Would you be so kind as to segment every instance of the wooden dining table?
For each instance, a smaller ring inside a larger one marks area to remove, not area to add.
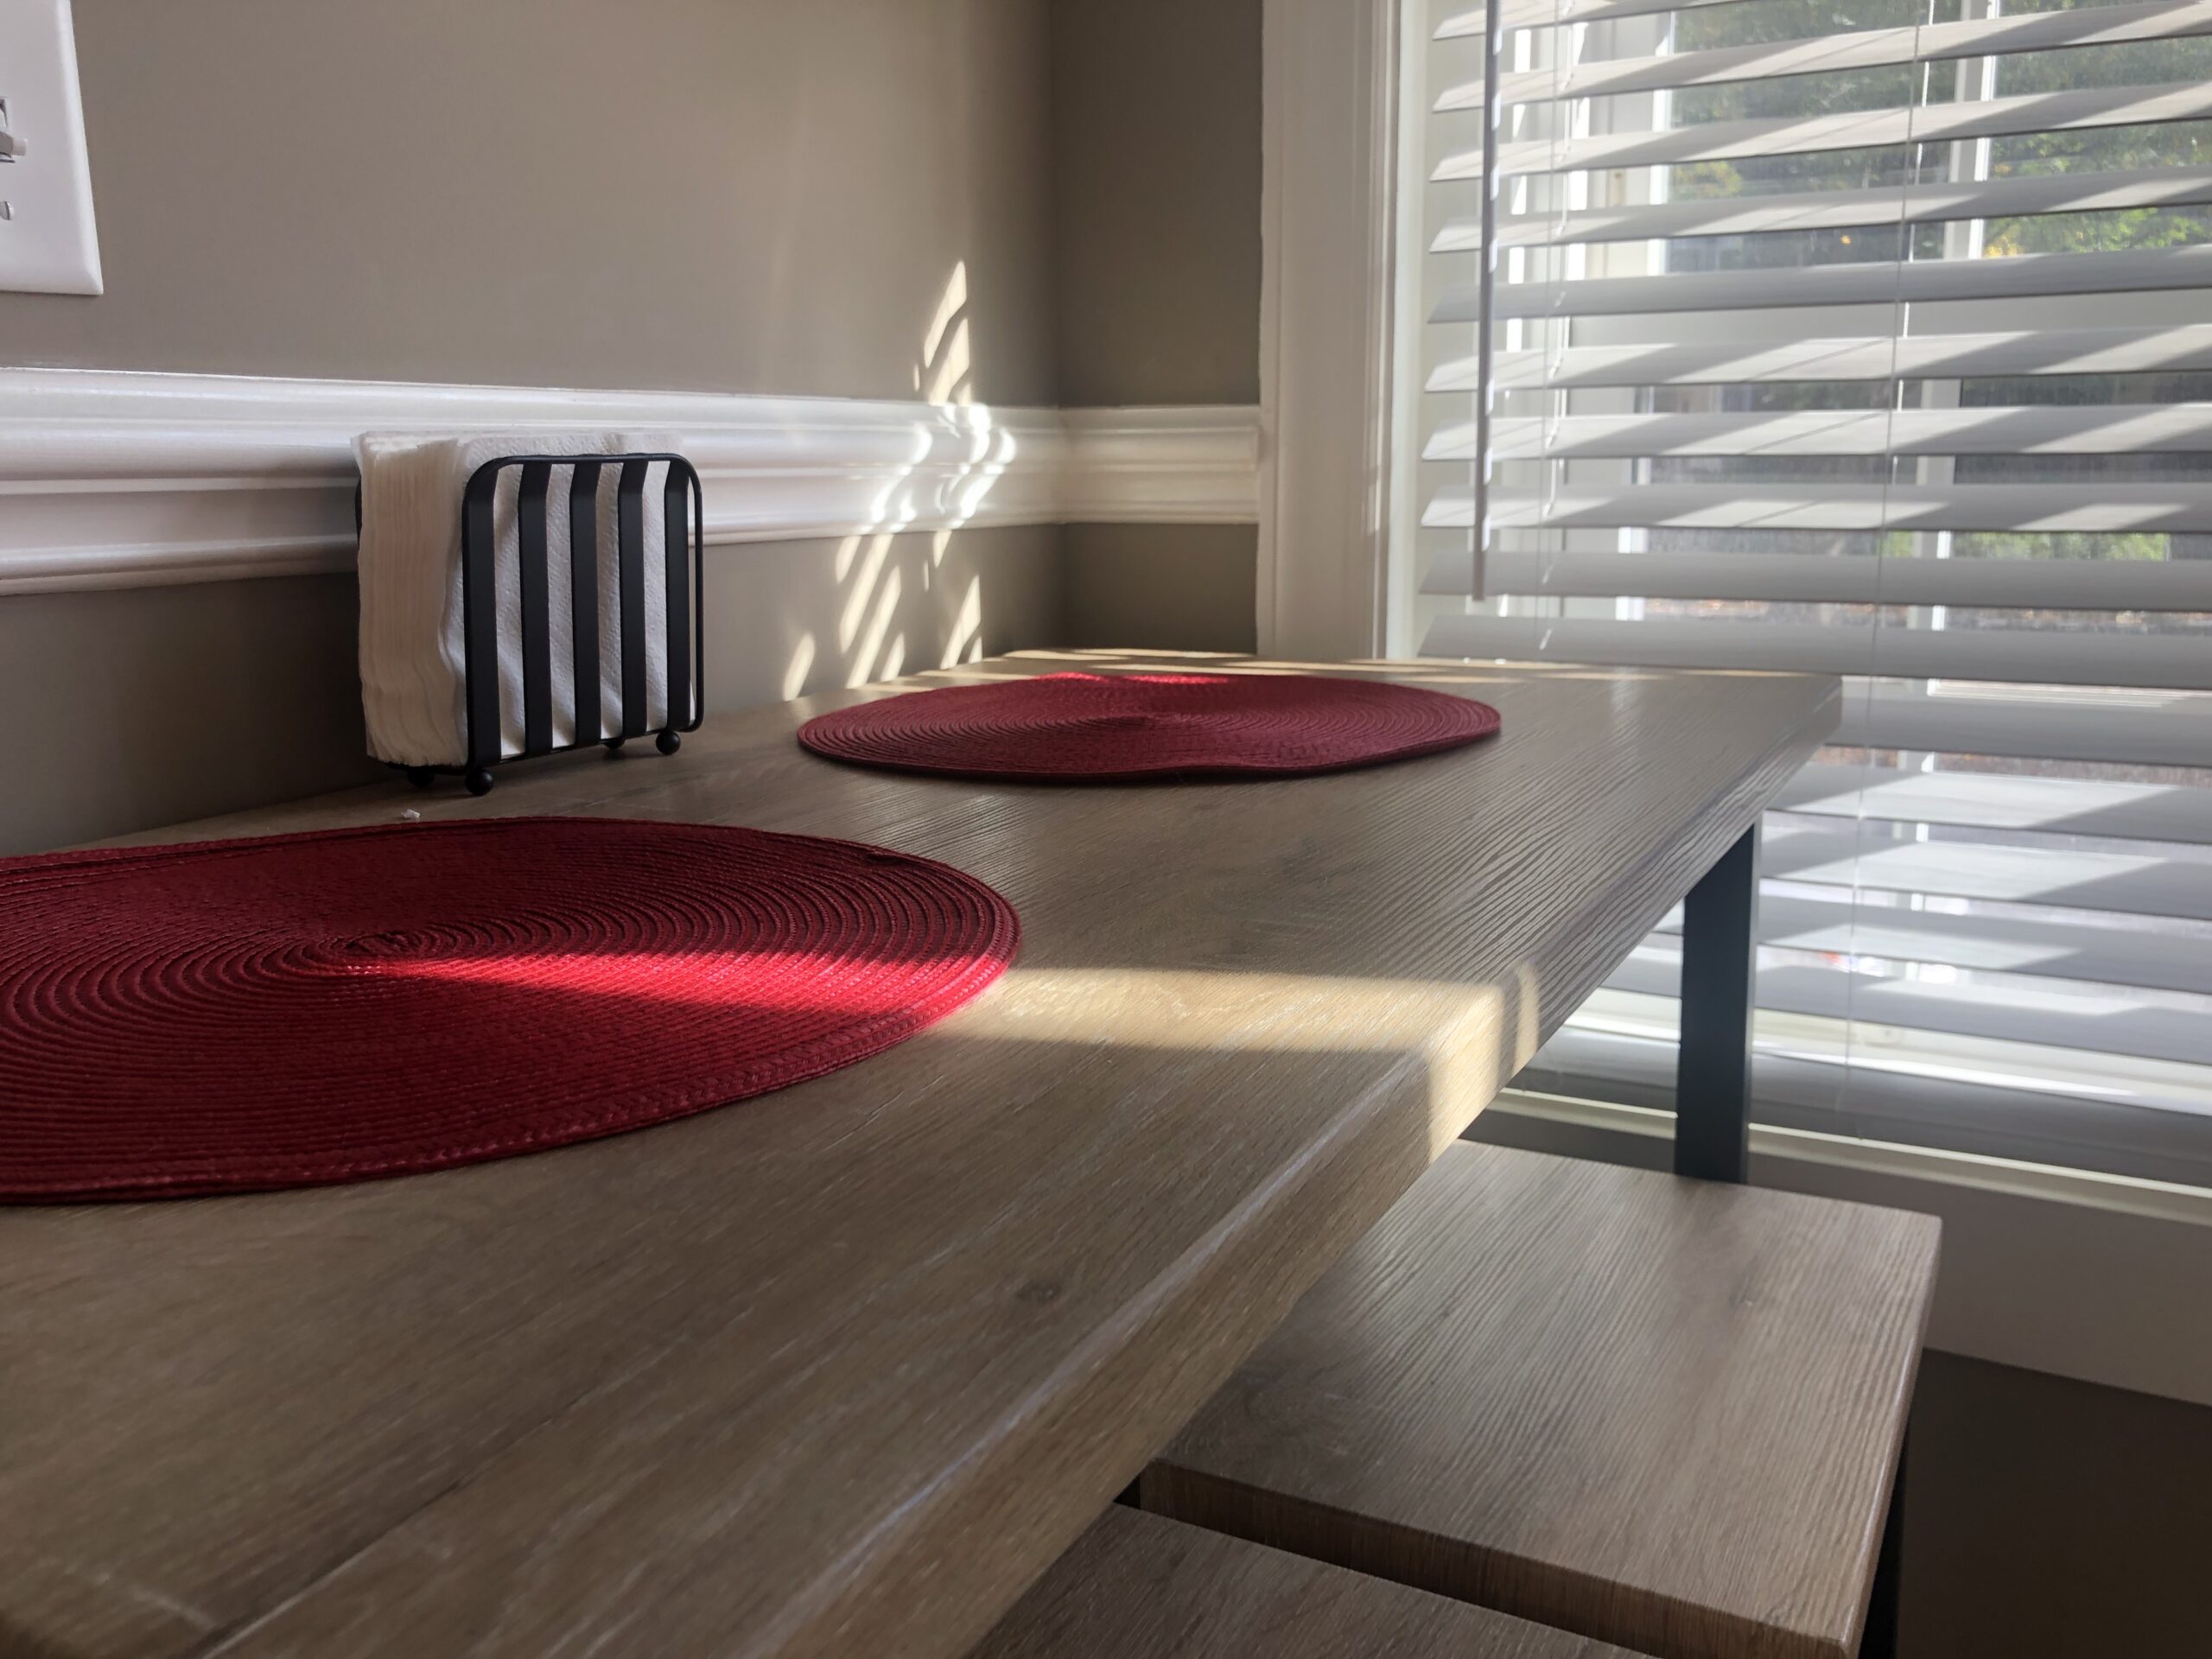
[[[1433,663],[1301,665],[1480,697],[1503,712],[1497,740],[1375,769],[1296,779],[1072,788],[963,782],[848,768],[801,751],[796,725],[827,708],[925,685],[1080,669],[1271,672],[1301,664],[1153,653],[1043,652],[710,718],[677,755],[580,756],[513,766],[487,798],[389,783],[127,838],[146,843],[488,814],[576,814],[734,824],[858,839],[949,861],[995,885],[1020,912],[1020,959],[981,1000],[899,1048],[772,1096],[588,1145],[408,1179],[234,1198],[0,1209],[0,1655],[77,1659],[269,1656],[963,1655],[1661,918],[1733,846],[1835,722],[1836,683],[1819,677]],[[637,1064],[654,1065],[652,1018],[630,1010]]]

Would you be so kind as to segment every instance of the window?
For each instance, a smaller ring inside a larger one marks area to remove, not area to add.
[[[1490,536],[1475,557],[1485,14],[1453,0],[1407,0],[1399,379],[1393,548],[1403,630],[1426,655],[1836,672],[1847,677],[1843,729],[1788,791],[1764,825],[1756,1113],[1768,1122],[2212,1186],[2212,3],[2185,0],[2076,5],[1974,0],[1507,0],[1499,63]],[[1662,926],[1573,1018],[1522,1079],[1526,1087],[1655,1105],[1669,1099],[1678,953]]]

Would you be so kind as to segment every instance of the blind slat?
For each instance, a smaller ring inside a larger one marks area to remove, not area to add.
[[[2015,840],[1996,834],[1931,839],[1899,837],[1886,823],[1850,826],[1829,820],[1815,824],[1770,822],[1762,842],[1762,876],[1770,880],[2004,903],[2212,922],[2212,865],[2121,849],[2085,849],[2031,834]]]
[[[2022,683],[2212,690],[2212,636],[2002,630],[1925,630],[1884,626],[1691,620],[1630,620],[1446,615],[1433,622],[1422,649],[1425,655],[1668,667],[1815,672],[1889,677],[1948,677]]]
[[[2073,484],[1902,485],[1639,485],[1609,490],[1571,489],[1549,499],[1502,490],[1493,499],[1494,521],[1502,529],[1662,527],[1770,530],[1876,531],[1884,530],[2112,533],[2212,531],[2212,484],[2100,484],[2091,491]],[[1423,514],[1423,525],[1440,529],[1471,529],[1471,492],[1456,488],[1437,492]]]
[[[1790,268],[1498,284],[1495,315],[1503,319],[1671,314],[1855,304],[1916,303],[2182,289],[2212,285],[2212,244],[2111,252],[2055,253],[1923,262],[1827,264]],[[1472,287],[1446,289],[1431,316],[1438,322],[1472,321],[1478,302]]]
[[[2212,324],[2167,328],[2088,328],[2002,333],[1833,338],[1765,344],[1726,340],[1611,346],[1574,346],[1553,355],[1529,350],[1499,353],[1497,381],[1501,391],[1708,384],[2119,374],[2212,369]],[[1472,359],[1453,359],[1437,365],[1426,389],[1440,393],[1469,391],[1476,385]]]
[[[1885,410],[1675,413],[1506,418],[1495,423],[1491,452],[1499,460],[1658,457],[1753,457],[2169,454],[2212,451],[2212,403],[2018,407],[2011,405]],[[1472,424],[1456,423],[1437,429],[1423,450],[1427,461],[1472,461],[1478,450]]]
[[[2107,1053],[2120,1052],[2182,1066],[2212,1066],[2212,1007],[2172,1006],[2178,999],[2124,995],[2082,986],[2062,987],[1987,976],[1974,982],[1933,984],[1923,980],[1876,975],[1800,957],[1763,963],[1758,974],[1758,1006],[1764,1010],[1839,1020],[1851,1020],[1980,1039]],[[1672,997],[1680,982],[1679,947],[1672,938],[1649,939],[1603,980],[1607,990]],[[1862,950],[1849,954],[1861,959],[1875,953]]]
[[[2187,81],[2138,86],[2100,87],[1820,116],[1715,122],[1662,130],[1500,144],[1498,170],[1507,176],[1762,157],[2201,119],[2212,115],[2212,83]],[[1478,149],[1447,154],[1431,176],[1438,181],[1480,178],[1482,156]]]
[[[1700,9],[1713,5],[1739,3],[1741,0],[1505,0],[1504,22],[1510,29],[1548,28],[1560,23],[1584,22]],[[1437,41],[1479,39],[1484,32],[1487,11],[1478,6],[1450,16],[1437,26],[1431,38]]]
[[[1728,84],[1862,68],[2212,35],[2212,3],[2148,0],[2147,3],[2114,4],[1925,25],[1851,30],[1809,39],[1744,45],[1661,55],[1576,62],[1560,70],[1535,69],[1502,77],[1500,103],[1512,105]],[[1433,103],[1439,114],[1481,108],[1482,86],[1477,81],[1449,86]]]
[[[1499,247],[1578,245],[1599,242],[1949,222],[1978,219],[2191,205],[2212,200],[2212,168],[2174,168],[2000,178],[1978,181],[1923,183],[1898,188],[1788,193],[1590,208],[1556,218],[1532,213],[1506,219],[1500,227]],[[1471,252],[1480,246],[1478,220],[1454,218],[1435,237],[1432,252]]]
[[[2002,971],[2212,995],[2212,956],[2197,939],[2136,929],[2108,931],[2030,912],[1914,909],[1900,905],[1857,902],[1853,890],[1807,887],[1790,892],[1763,892],[1758,909],[1759,943],[1786,948],[1828,950],[1986,971]],[[1679,918],[1671,917],[1659,925],[1662,932],[1679,932]]]
[[[2046,1047],[1986,1044],[1991,1050],[1919,1071],[1908,1055],[1854,1050],[1820,1058],[1762,1040],[1754,1072],[1753,1121],[1833,1134],[1843,1124],[1855,1136],[2086,1169],[2158,1181],[2212,1183],[2212,1157],[2207,1157],[2197,1110],[2200,1099],[2172,1090],[2173,1110],[2142,1102],[2139,1088],[2124,1099],[2086,1075],[2077,1085],[2055,1071],[2050,1058],[2067,1052]],[[1573,1015],[1516,1081],[1522,1088],[1672,1109],[1675,1058],[1670,1031],[1660,1040],[1578,1026]],[[2095,1066],[2098,1077],[2109,1078],[2109,1066]]]
[[[1808,765],[1783,786],[1773,803],[1775,810],[1800,814],[1978,828],[2001,829],[2212,846],[2212,789],[1971,771],[1929,772],[1869,765],[1819,762]],[[2198,944],[2200,988],[2212,993],[2212,952]]]
[[[1834,744],[1844,747],[2147,766],[2212,767],[2212,702],[2179,696],[2144,701],[2079,694],[2080,700],[1982,693],[1967,695],[1897,686],[1847,687]]]
[[[1485,569],[1490,589],[1500,594],[1754,601],[1772,602],[1939,606],[2008,609],[2212,612],[2212,560],[1932,558],[1729,553],[1642,555],[1593,552],[1542,553],[1493,549]],[[1469,556],[1457,549],[1432,561],[1421,590],[1440,597],[1467,593],[1471,584]]]

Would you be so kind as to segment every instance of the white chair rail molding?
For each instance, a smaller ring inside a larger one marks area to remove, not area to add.
[[[407,384],[48,369],[4,369],[0,380],[0,594],[224,580],[348,569],[354,551],[353,440],[365,429],[447,433],[646,428],[674,435],[702,475],[709,546],[872,533],[1066,522],[1253,523],[1256,518],[1260,440],[1256,411],[1236,406],[1065,410],[861,399]]]

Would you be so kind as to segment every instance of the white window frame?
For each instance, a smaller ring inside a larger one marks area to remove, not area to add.
[[[1368,658],[1408,649],[1391,626],[1390,513],[1399,62],[1402,0],[1265,0],[1263,16],[1262,281],[1260,358],[1262,447],[1256,638],[1262,654],[1304,659]]]

